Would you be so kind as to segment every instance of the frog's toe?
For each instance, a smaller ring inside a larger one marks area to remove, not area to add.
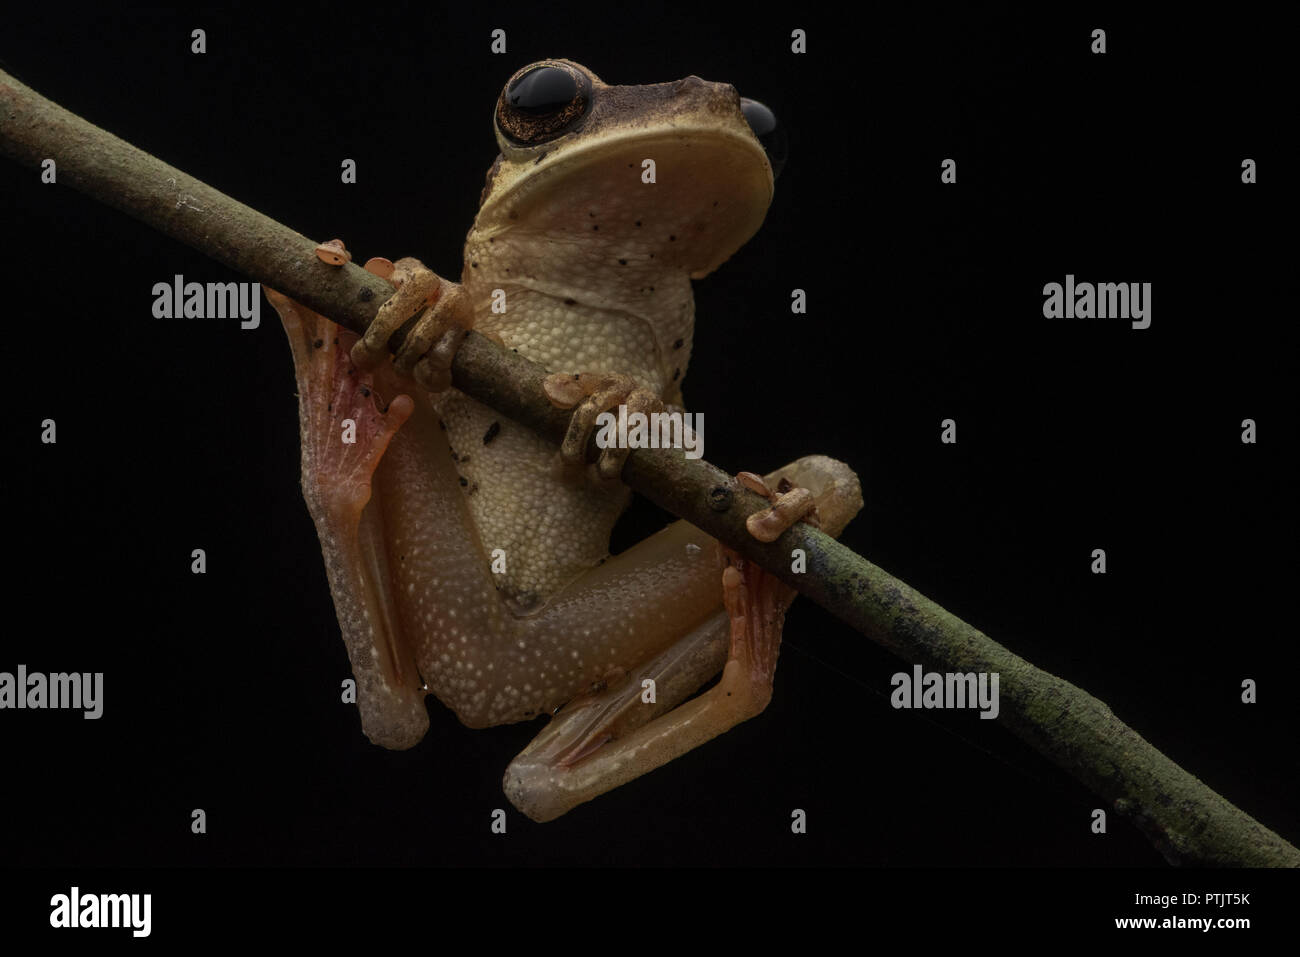
[[[741,472],[736,475],[738,483],[773,503],[768,507],[750,515],[746,521],[746,527],[752,536],[762,542],[773,542],[795,523],[802,520],[814,527],[820,527],[815,497],[810,489],[794,486],[787,478],[781,477],[774,492],[760,476],[750,472]]]
[[[798,521],[802,521],[836,536],[863,505],[860,483],[855,473],[842,462],[823,456],[808,456],[762,478],[753,473],[743,472],[737,475],[738,483],[769,500],[769,506],[749,516],[746,525],[751,535],[763,542],[773,542]]]
[[[352,260],[352,256],[341,239],[334,239],[318,244],[315,250],[317,257],[328,265],[341,266]]]
[[[771,506],[749,516],[746,521],[746,526],[751,535],[760,541],[767,542],[775,541],[788,529],[799,521],[804,521],[814,527],[820,526],[815,500],[810,490],[803,488],[792,488],[773,497]]]
[[[327,401],[312,401],[305,407],[302,439],[304,456],[303,485],[309,504],[326,510],[340,520],[358,515],[370,499],[372,476],[394,436],[415,410],[413,398],[402,392],[391,374],[363,373],[351,364],[346,350],[351,334],[338,329],[335,337],[318,348],[321,363],[331,366],[309,384],[300,375],[299,388],[328,393]]]

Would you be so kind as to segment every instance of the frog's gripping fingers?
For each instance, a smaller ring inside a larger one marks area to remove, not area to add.
[[[632,448],[616,446],[603,450],[597,462],[597,473],[603,479],[615,479],[619,477]],[[663,403],[653,393],[643,390],[635,390],[626,396],[625,402],[629,416],[639,412],[647,414],[663,409]]]
[[[648,413],[664,410],[664,405],[658,396],[647,390],[639,389],[631,377],[619,374],[603,375],[584,373],[574,375],[550,374],[543,380],[543,389],[551,403],[559,408],[576,408],[561,446],[560,452],[562,460],[569,464],[580,464],[584,461],[587,447],[600,415],[624,403],[630,415],[637,412]],[[597,463],[597,471],[602,479],[613,479],[619,476],[630,452],[629,448],[611,447],[602,452]]]
[[[408,258],[397,261],[387,277],[396,290],[381,306],[361,339],[353,345],[351,352],[352,361],[360,369],[366,370],[376,367],[388,357],[388,342],[394,332],[410,318],[432,302],[440,287],[439,277],[416,260]],[[383,276],[387,263],[382,260],[371,260],[367,265],[367,270]]]
[[[394,364],[401,373],[409,373],[425,388],[432,392],[441,392],[451,386],[451,365],[456,352],[473,322],[468,298],[459,284],[440,279],[440,288],[436,303],[423,313],[396,356]]]
[[[351,353],[353,362],[361,369],[374,368],[388,357],[388,341],[415,314],[420,316],[405,338],[395,358],[394,366],[401,374],[412,376],[429,391],[441,391],[449,387],[451,361],[465,333],[473,324],[472,310],[460,285],[440,277],[413,258],[404,258],[393,264],[381,259],[372,259],[365,267],[370,271],[389,279],[397,289],[382,306],[361,340],[354,345]]]

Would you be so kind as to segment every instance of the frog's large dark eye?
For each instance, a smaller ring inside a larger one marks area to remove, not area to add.
[[[497,125],[510,140],[525,146],[536,145],[558,136],[572,128],[587,112],[591,96],[591,83],[588,75],[568,64],[559,62],[541,62],[524,68],[509,81],[499,99],[496,115]]]
[[[741,108],[747,122],[767,154],[775,178],[779,174],[785,163],[787,156],[787,137],[784,127],[779,124],[773,111],[759,101],[741,97]]]

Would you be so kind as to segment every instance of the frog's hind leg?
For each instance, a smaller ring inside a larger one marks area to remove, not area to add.
[[[793,589],[731,550],[719,545],[723,560],[722,580],[724,608],[619,685],[575,701],[560,711],[549,726],[508,766],[504,789],[515,806],[537,822],[554,819],[572,808],[664,764],[763,711],[770,700],[785,614],[796,594]],[[838,461],[812,456],[767,477],[767,482],[780,488],[782,478],[802,487],[806,482],[821,493],[811,496],[827,531],[836,535],[863,504],[856,476]],[[718,683],[693,700],[684,700],[721,669]],[[654,687],[654,703],[648,701],[647,687]]]
[[[361,372],[348,355],[358,337],[277,292],[264,290],[283,321],[292,349],[300,403],[302,489],[321,541],[331,589],[356,683],[357,703],[365,733],[375,743],[390,748],[410,748],[424,736],[429,724],[422,681],[411,650],[401,641],[382,529],[372,497],[372,477],[393,436],[414,411],[413,401],[386,371]]]
[[[550,821],[584,802],[659,767],[763,711],[770,699],[784,616],[795,592],[756,566],[730,553],[723,575],[725,607],[617,687],[566,706],[549,725],[508,767],[503,787],[514,805],[535,821]],[[717,684],[693,700],[680,703],[721,668],[722,676]],[[654,703],[648,701],[649,688],[654,687]]]

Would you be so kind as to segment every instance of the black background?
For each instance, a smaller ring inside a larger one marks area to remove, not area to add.
[[[684,393],[706,417],[707,458],[724,469],[764,471],[808,453],[832,454],[859,471],[868,504],[842,538],[852,547],[1032,662],[1089,690],[1168,755],[1292,842],[1298,838],[1294,628],[1289,619],[1296,571],[1294,309],[1283,251],[1284,128],[1278,31],[1265,24],[1143,21],[1091,7],[1048,21],[992,11],[854,20],[808,10],[555,7],[470,11],[309,7],[280,19],[262,6],[202,12],[7,13],[0,63],[49,98],[313,238],[343,237],[357,257],[414,255],[452,277],[494,148],[489,115],[501,84],[521,65],[549,55],[579,60],[611,83],[658,82],[696,73],[766,102],[788,126],[791,156],[763,231],[697,290],[697,340]],[[910,668],[803,599],[790,612],[773,701],[764,714],[672,764],[544,826],[526,821],[503,798],[500,774],[541,724],[470,732],[432,698],[429,736],[405,754],[370,746],[338,691],[348,672],[315,536],[298,488],[297,406],[287,342],[269,305],[256,332],[229,321],[152,320],[154,282],[242,278],[124,217],[8,161],[0,163],[10,409],[3,419],[11,554],[0,670],[104,671],[105,717],[21,710],[0,715],[6,863],[19,865],[552,864],[747,864],[1155,866],[1163,860],[1132,825],[1112,812],[1106,836],[1090,833],[1090,811],[1103,803],[990,720],[889,707],[890,675]],[[1152,282],[1153,323],[1043,319],[1041,286],[1069,272],[1081,280]],[[618,551],[667,520],[640,503],[615,533]],[[789,54],[791,28],[808,30],[808,55]],[[938,182],[943,158],[958,160],[958,186]],[[507,30],[509,54],[489,54],[490,30]],[[958,446],[938,442],[944,417],[958,420]],[[1093,27],[1108,29],[1108,54],[1088,52]],[[1240,444],[1242,418],[1257,419],[1259,445]],[[1240,184],[1242,158],[1258,161],[1260,184]],[[339,183],[341,158],[357,160],[358,184]],[[808,810],[808,834],[789,833],[793,807]],[[808,315],[789,314],[794,287],[808,291]],[[190,834],[190,809],[206,809],[208,834]],[[38,442],[44,418],[58,420],[58,445]],[[189,53],[192,28],[207,29],[207,55]],[[507,837],[488,831],[496,807],[508,809]],[[1259,682],[1259,704],[1239,703],[1245,677]],[[189,573],[194,547],[207,549],[208,574]],[[1095,547],[1107,549],[1108,574],[1089,573]]]

